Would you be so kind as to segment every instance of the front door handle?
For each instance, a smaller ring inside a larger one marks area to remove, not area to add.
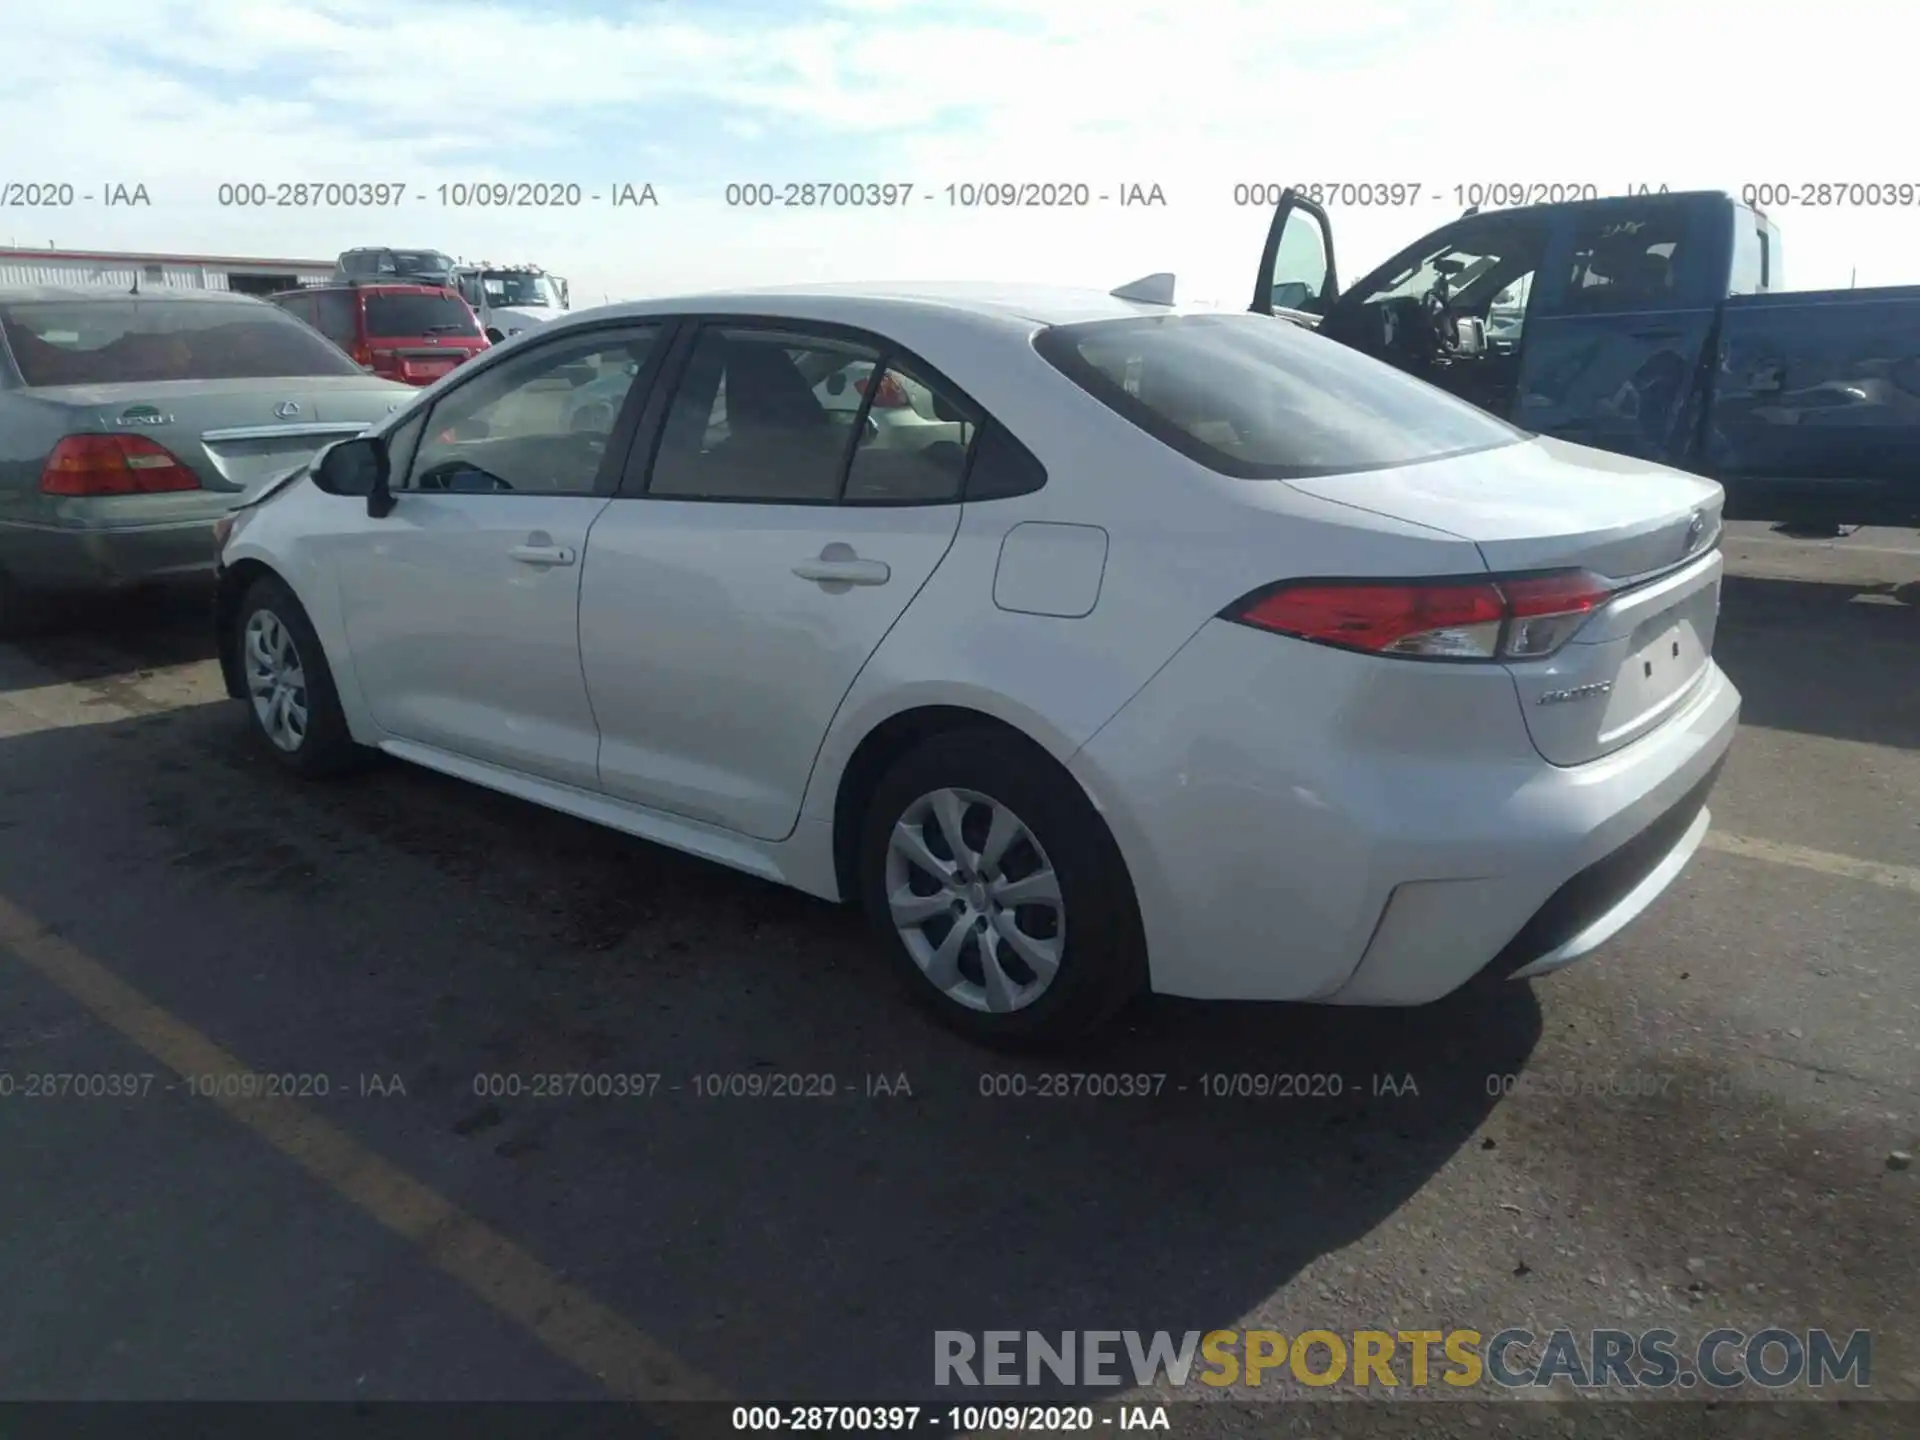
[[[576,554],[573,548],[549,544],[530,543],[513,546],[508,552],[509,558],[522,563],[541,566],[572,566],[576,560]]]
[[[820,584],[831,591],[838,591],[850,586],[871,586],[886,584],[891,578],[891,568],[883,562],[859,558],[851,546],[841,542],[835,542],[824,547],[818,558],[793,566],[792,573],[800,578]]]

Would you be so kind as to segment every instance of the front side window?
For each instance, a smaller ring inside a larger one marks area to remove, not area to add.
[[[1035,347],[1055,368],[1152,437],[1217,472],[1245,478],[1281,478],[1329,475],[1417,463],[1520,441],[1526,433],[1449,394],[1335,342],[1266,316],[1198,314],[1093,322],[1051,327],[1035,337]]]
[[[108,299],[19,302],[0,306],[0,327],[27,386],[43,386],[323,376],[360,373],[349,359],[278,307],[258,301],[222,302],[126,296]]]
[[[829,378],[863,365],[869,374],[881,359],[875,348],[855,342],[801,332],[709,326],[701,331],[669,408],[646,492],[654,497],[796,503],[836,502],[856,434],[859,407],[828,404]]]
[[[606,486],[604,461],[614,425],[658,339],[656,326],[639,330],[580,337],[541,346],[485,370],[435,403],[404,488],[419,491],[593,495]]]

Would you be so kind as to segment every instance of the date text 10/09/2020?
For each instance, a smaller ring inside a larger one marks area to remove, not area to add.
[[[842,1433],[879,1432],[913,1432],[925,1426],[956,1434],[983,1432],[1077,1433],[1101,1429],[1170,1431],[1166,1405],[1120,1403],[1095,1407],[1088,1405],[964,1405],[935,1409],[917,1406],[879,1405],[753,1405],[732,1407],[731,1424],[734,1431]]]

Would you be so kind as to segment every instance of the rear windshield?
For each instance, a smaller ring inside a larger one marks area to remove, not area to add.
[[[441,252],[409,251],[390,251],[395,272],[403,274],[446,273],[452,269],[452,259]],[[384,262],[380,268],[386,269]]]
[[[1050,327],[1034,339],[1040,354],[1088,392],[1169,447],[1221,473],[1244,478],[1286,478],[1337,474],[1396,466],[1491,448],[1528,438],[1525,433],[1428,384],[1301,328],[1268,316],[1227,314],[1148,317]]]
[[[449,335],[476,336],[480,333],[471,313],[463,301],[450,294],[404,293],[368,293],[364,298],[367,335],[372,339],[383,339]]]
[[[100,300],[13,303],[0,306],[0,329],[27,386],[45,386],[361,374],[359,368],[326,340],[276,307],[262,303],[224,303],[131,297]]]

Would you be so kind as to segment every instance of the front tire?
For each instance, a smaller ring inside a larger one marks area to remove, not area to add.
[[[1146,984],[1144,949],[1129,877],[1112,836],[1077,783],[1047,756],[1020,738],[973,729],[933,736],[899,759],[879,783],[868,808],[857,856],[862,904],[912,995],[943,1023],[979,1043],[1016,1051],[1058,1048],[1089,1035]]]
[[[315,778],[344,772],[362,761],[365,752],[352,740],[320,640],[292,591],[278,577],[264,576],[249,586],[235,615],[234,653],[238,655],[251,732],[259,745],[275,762],[301,776]]]

